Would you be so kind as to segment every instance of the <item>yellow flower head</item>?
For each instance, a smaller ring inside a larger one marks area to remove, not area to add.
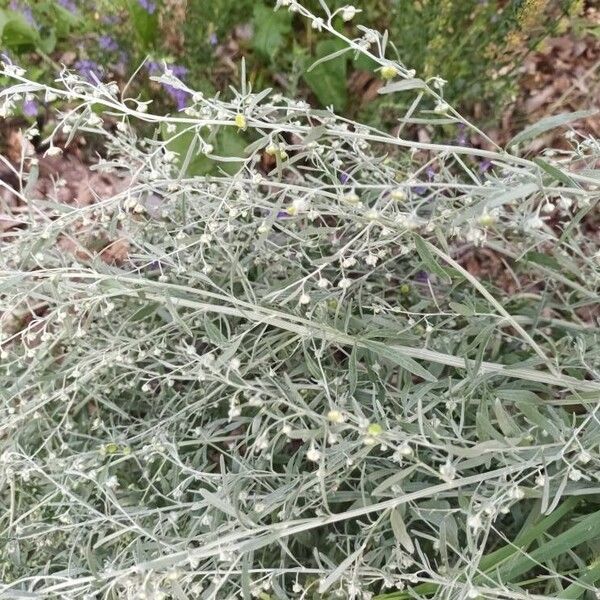
[[[398,72],[396,68],[390,65],[385,66],[380,69],[381,78],[385,80],[390,80],[394,78],[398,75]]]
[[[391,197],[392,199],[400,202],[406,200],[406,194],[403,189],[398,188],[398,189],[392,191],[391,193]]]
[[[327,417],[330,422],[339,424],[344,422],[344,416],[340,411],[336,410],[331,410],[327,413]]]
[[[108,455],[117,453],[119,450],[119,446],[116,444],[111,442],[105,445],[104,445],[102,449],[103,453],[108,454]]]
[[[247,122],[245,117],[243,114],[239,113],[240,114],[237,114],[235,118],[235,122],[236,126],[240,129],[245,129],[247,125]]]
[[[496,220],[493,215],[488,214],[490,213],[485,212],[480,216],[478,220],[479,224],[485,228],[487,228],[491,227],[495,224]]]
[[[382,434],[383,433],[383,429],[381,425],[377,423],[371,423],[367,428],[367,432],[369,436],[376,437]]]

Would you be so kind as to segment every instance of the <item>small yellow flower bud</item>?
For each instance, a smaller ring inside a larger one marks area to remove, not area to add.
[[[381,78],[385,80],[390,80],[394,78],[398,75],[398,72],[396,68],[390,65],[385,66],[380,69]]]
[[[327,417],[330,422],[338,424],[343,422],[344,421],[344,417],[342,413],[340,411],[336,410],[331,410],[327,413]]]
[[[373,423],[368,425],[367,430],[368,435],[372,437],[376,437],[382,434],[383,433],[383,429],[381,425],[377,423]]]
[[[494,225],[495,221],[494,217],[488,213],[484,213],[479,217],[478,222],[482,227],[488,228]]]
[[[244,115],[240,113],[241,114],[237,114],[235,118],[235,122],[236,126],[240,129],[245,129],[247,125],[247,123],[246,119]]]
[[[397,189],[393,191],[392,190],[391,197],[392,199],[398,201],[404,201],[406,198],[406,193],[401,189]]]
[[[103,452],[106,454],[114,454],[118,452],[119,448],[118,444],[112,443],[107,443],[103,448]]]

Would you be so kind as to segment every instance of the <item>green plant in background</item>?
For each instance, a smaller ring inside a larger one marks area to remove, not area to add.
[[[16,0],[9,0],[0,10],[0,41],[9,59],[19,64],[28,65],[31,75],[37,80],[50,82],[66,67],[77,72],[90,81],[117,79],[122,84],[144,64],[141,75],[130,84],[143,96],[160,97],[160,91],[166,105],[183,108],[187,97],[171,88],[148,85],[148,76],[162,72],[166,65],[178,76],[185,76],[186,69],[174,63],[173,58],[165,48],[159,29],[159,4],[151,0],[127,0],[91,2],[87,0],[48,0],[32,3]],[[24,109],[25,116],[34,116],[33,109]]]
[[[38,51],[47,55],[55,49],[58,41],[67,39],[79,21],[75,15],[55,1],[51,0],[45,0],[31,4],[27,2],[14,0],[0,7],[0,41],[4,50],[18,55],[33,51]]]
[[[31,5],[13,0],[2,9],[0,37],[5,48],[26,59],[36,50],[43,60],[37,60],[40,77],[53,78],[60,65],[48,57],[56,50],[58,59],[75,51],[74,67],[89,75],[126,80],[145,59],[152,68],[143,70],[135,84],[143,91],[146,71],[157,74],[164,60],[193,87],[209,94],[240,80],[236,64],[242,55],[246,58],[250,82],[259,87],[274,86],[295,96],[299,91],[321,106],[333,106],[337,111],[390,127],[407,108],[388,97],[363,102],[362,91],[351,86],[353,73],[369,71],[376,80],[379,76],[371,62],[348,53],[310,69],[312,64],[339,49],[338,41],[324,38],[317,24],[305,23],[288,12],[273,12],[270,1],[222,0],[218,2],[190,0],[174,15],[173,3],[157,0],[120,0],[116,2],[91,3],[84,0],[47,0]],[[578,0],[470,0],[461,3],[448,0],[369,0],[360,7],[364,24],[388,31],[395,57],[425,79],[439,75],[448,82],[444,90],[446,99],[469,113],[476,106],[483,119],[496,120],[498,111],[514,91],[514,69],[522,62],[524,55],[546,36],[564,28],[568,16],[580,13],[582,5]],[[190,98],[167,89],[166,103],[181,110]],[[349,29],[341,13],[346,3],[338,0],[331,8],[339,11],[334,24],[339,32]],[[143,92],[156,98],[161,90],[152,87]],[[313,0],[304,3],[308,8],[319,10],[319,3]]]
[[[364,22],[379,29],[387,28],[398,57],[404,64],[414,68],[420,77],[440,76],[449,82],[444,92],[449,101],[469,111],[476,102],[487,118],[494,119],[498,110],[514,90],[513,72],[525,55],[546,37],[564,28],[567,17],[577,15],[583,6],[576,0],[469,0],[462,2],[447,0],[398,0],[382,2],[374,0],[361,4]],[[337,110],[346,110],[349,95],[348,82],[350,73],[357,69],[369,69],[369,64],[353,64],[349,57],[337,59],[335,63],[311,74],[308,70],[312,62],[335,50],[335,42],[330,40],[324,45],[318,30],[304,24],[290,28],[289,15],[280,16],[269,14],[268,3],[221,2],[211,3],[192,0],[188,3],[189,22],[184,30],[188,47],[194,48],[193,57],[196,72],[200,78],[210,78],[214,45],[228,38],[236,24],[251,23],[254,29],[254,41],[240,51],[249,59],[250,69],[260,70],[261,66],[271,74],[289,71],[289,60],[293,47],[298,44],[307,50],[302,65],[304,81],[321,105],[333,104]],[[382,100],[366,109],[371,118],[392,122],[406,108]],[[361,98],[354,98],[351,113],[356,114]],[[345,29],[341,16],[336,22],[339,30]],[[337,1],[331,8],[341,8],[346,3]],[[257,51],[256,61],[250,55],[253,49]],[[307,1],[308,6],[319,4]]]

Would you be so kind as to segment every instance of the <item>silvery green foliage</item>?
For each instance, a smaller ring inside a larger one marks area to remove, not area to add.
[[[598,255],[582,224],[597,199],[597,172],[584,172],[600,155],[598,142],[572,135],[570,151],[535,162],[516,153],[410,141],[399,132],[382,132],[273,93],[254,93],[244,81],[228,100],[195,94],[186,112],[168,116],[153,114],[151,105],[121,96],[115,84],[92,85],[66,71],[53,88],[32,82],[16,66],[4,65],[15,84],[0,94],[4,115],[26,97],[62,101],[63,115],[56,132],[102,136],[109,154],[95,168],[123,179],[123,189],[86,207],[31,198],[37,159],[26,155],[14,173],[25,180],[3,236],[0,263],[1,366],[3,378],[0,435],[1,589],[7,598],[365,598],[430,582],[428,598],[524,597],[525,589],[502,577],[482,576],[478,566],[489,548],[513,540],[531,509],[551,513],[569,496],[585,496],[598,490],[598,328],[577,311],[598,302]],[[347,46],[378,60],[390,91],[419,94],[408,120],[423,110],[430,125],[468,123],[442,101],[443,81],[421,81],[400,63],[386,58],[386,37],[366,29]],[[460,256],[476,247],[495,254],[518,283],[513,297],[467,271]],[[127,258],[115,264],[94,251],[95,239],[125,244]],[[331,13],[313,16],[295,1],[278,4],[301,13],[334,36]],[[219,150],[220,136],[233,134],[247,146],[243,158]],[[350,6],[340,14],[347,23],[358,16]],[[477,170],[480,161],[491,161],[491,170]],[[49,139],[48,155],[61,153]],[[207,173],[193,176],[192,164]]]

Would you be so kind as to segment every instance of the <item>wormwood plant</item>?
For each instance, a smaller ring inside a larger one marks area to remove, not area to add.
[[[0,433],[0,598],[210,599],[468,598],[592,598],[600,572],[597,558],[600,517],[598,499],[600,362],[597,348],[598,253],[590,225],[598,196],[600,143],[571,133],[571,150],[530,161],[517,150],[530,136],[578,117],[564,115],[539,123],[515,138],[511,152],[419,143],[356,123],[266,91],[256,93],[244,82],[228,99],[204,97],[190,89],[194,104],[180,114],[160,115],[113,84],[93,84],[65,70],[53,87],[31,82],[21,68],[7,63],[2,70],[15,84],[0,93],[3,115],[31,97],[67,106],[48,142],[47,155],[58,155],[57,134],[103,137],[108,152],[95,168],[124,178],[124,190],[85,207],[33,198],[37,159],[24,154],[18,166],[2,161],[22,182],[4,202],[0,282],[2,398]],[[413,93],[415,99],[404,121],[425,120],[432,125],[471,126],[445,102],[440,79],[421,79],[405,65],[386,59],[386,36],[359,26],[350,40],[334,30],[327,6],[316,16],[293,0],[280,0],[277,5],[300,13],[314,25],[379,63],[389,93]],[[469,252],[495,256],[516,291],[508,295],[497,281],[472,274],[462,257]],[[97,245],[108,238],[126,249],[125,259],[111,263]],[[358,11],[347,5],[342,18],[354,23]],[[167,72],[160,82],[186,87]],[[103,115],[118,123],[114,131],[103,124]]]

